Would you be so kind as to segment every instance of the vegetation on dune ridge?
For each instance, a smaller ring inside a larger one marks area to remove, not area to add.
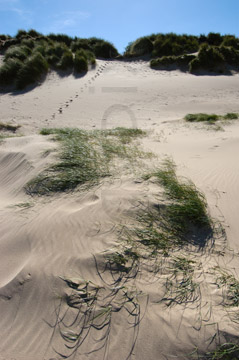
[[[48,68],[65,71],[70,70],[76,72],[86,72],[89,64],[94,65],[97,58],[109,58],[114,59],[119,55],[117,50],[112,43],[95,37],[89,38],[74,38],[64,34],[50,34],[46,36],[32,29],[28,31],[19,30],[15,37],[11,37],[7,35],[0,35],[0,53],[4,54],[4,63],[0,69],[0,86],[15,85],[22,89],[29,84],[34,83],[40,79],[46,72]],[[152,58],[150,66],[156,69],[165,68],[167,69],[176,68],[193,73],[197,73],[201,71],[210,71],[222,73],[233,70],[239,71],[239,39],[233,35],[222,35],[218,33],[210,33],[206,36],[204,35],[196,36],[183,34],[179,35],[172,33],[165,34],[159,33],[139,38],[127,46],[124,54],[123,59],[145,56]],[[45,66],[42,61],[38,75],[33,68],[38,65],[33,60],[35,54],[40,54],[44,58]],[[24,81],[21,80],[24,72]],[[30,57],[32,61],[28,61]]]
[[[0,53],[4,53],[4,63],[0,68],[0,86],[10,85],[15,86],[19,89],[23,89],[30,84],[35,83],[42,78],[49,68],[63,71],[70,70],[79,73],[88,71],[88,65],[95,65],[96,61],[96,57],[101,58],[114,58],[119,54],[113,44],[105,40],[96,38],[82,39],[77,37],[73,38],[63,34],[50,34],[45,36],[34,30],[24,31],[26,30],[19,30],[15,37],[0,35]]]
[[[124,55],[127,58],[143,56],[148,55],[151,59],[150,66],[156,69],[165,68],[169,70],[173,67],[183,69],[192,73],[196,73],[200,71],[208,71],[212,72],[223,73],[226,71],[239,70],[239,39],[233,35],[222,35],[218,33],[209,33],[206,37],[205,35],[195,36],[183,34],[184,35],[179,35],[172,33],[164,34],[160,33],[142,37],[130,43],[126,48]]]

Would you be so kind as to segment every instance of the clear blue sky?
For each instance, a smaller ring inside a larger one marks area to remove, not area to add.
[[[198,35],[202,33],[206,34],[211,31],[225,34],[229,33],[239,36],[239,0],[83,0],[0,0],[0,34],[15,35],[18,29],[28,30],[32,28],[44,34],[53,33],[64,33],[71,36],[84,37],[97,36],[112,41],[121,53],[127,44],[139,37],[153,33],[166,32],[186,33]]]

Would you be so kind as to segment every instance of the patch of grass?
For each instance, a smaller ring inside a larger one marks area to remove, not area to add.
[[[224,302],[226,306],[239,306],[239,281],[233,276],[235,275],[230,274],[226,271],[218,267],[214,269],[218,275],[216,281],[217,286],[220,288],[224,288],[225,290],[225,300]]]
[[[157,170],[151,174],[164,189],[169,200],[174,201],[174,203],[170,204],[168,207],[167,213],[171,223],[175,225],[175,230],[184,233],[188,228],[190,224],[200,227],[211,227],[211,219],[208,214],[206,201],[204,195],[197,189],[193,183],[189,181],[185,182],[180,181],[177,176],[175,171],[176,167],[172,160],[168,159],[164,161],[162,169]]]
[[[87,184],[87,186],[91,186],[99,182],[100,179],[111,175],[110,168],[115,157],[131,160],[132,159],[136,160],[139,155],[139,150],[130,144],[134,139],[145,134],[141,130],[131,129],[117,128],[113,130],[105,130],[85,131],[77,129],[71,129],[43,129],[41,132],[42,135],[53,135],[55,140],[61,142],[62,148],[59,157],[59,161],[39,176],[28,183],[26,187],[27,193],[40,195],[69,190],[73,190],[79,185]]]
[[[197,113],[193,114],[187,114],[184,118],[186,121],[191,122],[208,122],[213,123],[220,119],[220,116],[215,114]]]
[[[228,113],[224,115],[211,114],[201,113],[196,113],[192,114],[187,114],[183,119],[189,122],[205,122],[209,124],[215,124],[216,121],[223,120],[232,120],[237,119],[239,118],[239,114],[237,113]]]
[[[20,127],[20,125],[5,124],[0,122],[0,131],[7,131],[16,132]]]
[[[223,116],[223,117],[225,120],[229,119],[227,120],[231,120],[238,119],[239,118],[239,114],[237,113],[228,113]]]
[[[204,196],[195,186],[191,181],[182,181],[177,177],[175,164],[170,159],[166,159],[161,167],[144,176],[145,181],[151,179],[162,187],[163,191],[162,195],[164,199],[159,203],[139,207],[136,218],[137,222],[130,228],[123,231],[122,239],[131,244],[136,244],[139,251],[147,257],[156,257],[159,253],[165,257],[169,256],[170,251],[178,249],[186,245],[191,244],[199,248],[203,248],[213,233],[213,223],[211,218],[207,211],[207,204]],[[184,266],[178,262],[178,266]]]
[[[235,343],[233,343],[227,342],[217,347],[217,349],[211,352],[209,352],[204,355],[199,357],[199,359],[212,360],[235,360],[239,359],[239,345]]]
[[[166,303],[168,306],[190,302],[194,302],[198,296],[196,292],[199,285],[194,281],[193,277],[194,273],[195,261],[189,259],[181,256],[173,258],[172,266],[170,270],[173,274],[169,277],[168,277],[165,285],[166,289],[166,293],[162,301]]]

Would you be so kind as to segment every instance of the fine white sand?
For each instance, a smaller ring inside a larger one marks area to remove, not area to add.
[[[136,127],[148,130],[148,136],[142,140],[142,146],[158,155],[158,164],[166,156],[170,156],[176,162],[178,174],[190,178],[205,195],[208,202],[211,215],[221,221],[226,231],[228,250],[221,259],[201,253],[202,269],[198,273],[201,295],[196,304],[190,303],[167,308],[161,301],[163,294],[161,283],[165,275],[153,274],[142,268],[139,277],[130,280],[127,286],[136,288],[143,293],[138,298],[141,311],[136,317],[124,310],[112,313],[110,327],[83,333],[84,342],[69,359],[154,360],[177,358],[184,359],[197,347],[202,351],[213,348],[219,335],[229,336],[238,335],[238,324],[231,321],[225,309],[221,305],[221,292],[216,286],[210,269],[218,263],[237,274],[239,267],[237,256],[239,249],[238,203],[239,164],[236,157],[239,152],[239,121],[235,120],[222,125],[220,129],[203,124],[186,123],[182,118],[188,113],[201,112],[223,114],[230,112],[239,112],[239,75],[227,76],[197,76],[177,71],[152,71],[147,62],[139,61],[123,62],[98,60],[96,68],[91,70],[83,77],[76,78],[72,75],[61,77],[55,73],[49,73],[44,83],[29,91],[0,94],[1,122],[22,126],[16,133],[23,136],[5,139],[0,145],[0,210],[1,214],[0,241],[0,360],[50,360],[63,358],[58,352],[67,356],[71,354],[59,332],[76,332],[83,326],[76,309],[69,308],[66,299],[69,289],[61,277],[84,279],[105,287],[96,269],[95,256],[99,264],[103,257],[102,252],[112,249],[118,243],[114,225],[126,223],[136,203],[143,200],[151,202],[162,191],[153,185],[135,181],[134,175],[107,182],[90,191],[59,194],[49,197],[30,197],[24,191],[24,185],[54,161],[58,144],[38,134],[40,129],[54,127],[76,127],[84,129],[101,129],[119,127]],[[120,299],[112,299],[116,310]],[[107,284],[105,291],[111,292]]]

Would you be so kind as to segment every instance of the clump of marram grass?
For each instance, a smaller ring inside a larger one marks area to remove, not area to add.
[[[189,223],[195,226],[204,227],[211,227],[211,219],[207,212],[207,204],[204,196],[191,181],[183,182],[179,180],[176,174],[176,166],[170,159],[166,159],[161,169],[155,171],[151,174],[161,186],[162,185],[169,200],[173,201],[175,202],[168,206],[168,214],[172,223],[175,223],[175,229],[184,232],[187,228]]]
[[[222,119],[228,120],[226,119],[231,120],[238,119],[239,118],[239,114],[237,113],[228,113],[222,117],[224,118]]]
[[[217,274],[216,283],[218,287],[219,288],[223,288],[224,292],[224,304],[227,306],[239,306],[239,280],[236,279],[234,275],[230,274],[225,270],[218,267],[214,269]]]
[[[62,147],[59,157],[59,161],[50,167],[36,178],[29,182],[26,186],[27,193],[40,195],[76,189],[75,188],[79,185],[87,184],[88,187],[97,184],[103,178],[111,175],[111,169],[112,162],[115,157],[119,157],[123,159],[136,160],[142,153],[134,146],[130,143],[138,136],[141,136],[146,133],[137,129],[130,129],[118,128],[111,130],[103,130],[87,131],[76,129],[64,128],[66,129],[43,129],[41,132],[42,135],[53,135],[55,140],[60,142]]]
[[[16,85],[18,89],[22,89],[26,87],[26,86],[35,82],[39,80],[42,76],[44,74],[48,71],[48,64],[44,57],[39,53],[36,52],[25,61],[22,67],[18,72],[17,76]]]
[[[76,54],[74,60],[74,69],[76,73],[78,73],[87,72],[88,70],[88,63],[86,58],[80,55]]]
[[[13,84],[19,71],[23,66],[23,62],[20,60],[16,58],[10,58],[8,61],[3,64],[0,68],[0,85],[9,85]]]
[[[153,178],[155,182],[162,186],[168,202],[156,205],[152,208],[148,209],[144,209],[139,213],[138,220],[140,225],[134,229],[134,235],[139,243],[150,247],[152,251],[161,252],[165,255],[168,255],[169,251],[175,247],[184,245],[191,242],[195,245],[203,247],[208,237],[212,232],[212,221],[210,216],[207,211],[207,204],[204,196],[195,186],[191,181],[180,181],[176,175],[175,164],[168,158],[161,168],[152,172],[144,176],[145,179]]]
[[[148,257],[155,256],[161,254],[167,257],[171,251],[186,245],[191,244],[202,249],[207,243],[208,239],[212,237],[213,233],[213,221],[208,213],[206,200],[204,196],[195,186],[191,181],[181,180],[177,177],[175,164],[168,158],[161,168],[155,170],[148,174],[144,175],[145,180],[151,179],[162,187],[164,200],[160,203],[156,203],[150,206],[146,205],[140,207],[136,217],[136,225],[129,229],[125,228],[123,232],[123,238],[130,244],[137,244],[138,248]]]
[[[179,256],[172,259],[172,264],[170,270],[172,275],[168,277],[165,284],[166,292],[164,298],[161,300],[169,306],[173,305],[178,304],[193,302],[199,297],[199,293],[196,291],[200,285],[194,281],[194,273],[195,261],[181,256]]]
[[[15,133],[20,127],[20,125],[5,124],[5,123],[0,122],[0,131],[10,131]]]
[[[195,113],[191,114],[187,114],[184,118],[187,122],[205,122],[209,124],[215,124],[216,121],[223,120],[232,120],[237,119],[239,118],[239,114],[237,113],[228,113],[224,115],[213,114],[199,113]]]
[[[215,121],[219,120],[220,116],[215,114],[197,113],[193,114],[187,114],[184,118],[186,121],[191,122],[208,122],[215,123]]]
[[[217,348],[213,351],[207,352],[207,353],[203,355],[198,357],[198,359],[207,360],[235,360],[239,359],[239,344],[237,343],[231,342],[227,342],[225,343],[217,346]]]

